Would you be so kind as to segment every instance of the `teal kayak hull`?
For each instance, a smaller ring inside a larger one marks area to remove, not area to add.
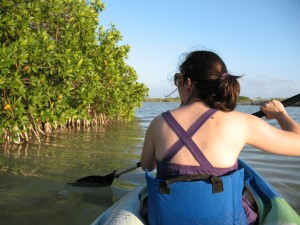
[[[256,205],[258,212],[258,225],[300,225],[300,217],[296,212],[276,190],[273,186],[267,182],[264,178],[243,160],[239,160],[239,168],[244,168],[245,173],[244,178],[245,187],[251,195]],[[147,192],[146,183],[143,183],[130,192],[99,216],[91,225],[107,225],[118,224],[131,225],[136,224],[138,225],[145,224],[145,222],[140,214],[141,201],[141,197]]]
[[[300,218],[298,214],[294,210],[270,183],[269,183],[257,172],[243,160],[239,160],[239,167],[244,168],[245,174],[245,185],[251,192],[253,194],[258,207],[258,216],[259,224],[267,225],[276,224],[291,224],[289,225],[295,224],[300,225]]]

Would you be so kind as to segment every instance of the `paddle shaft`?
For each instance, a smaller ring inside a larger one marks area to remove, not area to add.
[[[286,107],[292,105],[300,101],[300,94],[298,94],[294,96],[289,98],[282,101],[281,102],[285,108]],[[262,117],[266,115],[261,111],[258,111],[252,114],[253,115],[261,118]]]
[[[121,175],[128,172],[136,169],[140,167],[141,167],[141,162],[138,162],[135,166],[131,166],[127,168],[121,170],[115,171],[115,177],[117,178]]]

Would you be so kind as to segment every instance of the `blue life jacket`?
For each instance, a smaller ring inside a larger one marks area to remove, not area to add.
[[[148,221],[150,225],[177,225],[192,225],[196,224],[203,225],[244,225],[248,224],[242,204],[242,192],[244,185],[244,169],[241,169],[228,175],[217,177],[212,176],[212,179],[199,180],[193,181],[178,181],[172,182],[171,179],[166,180],[154,178],[150,172],[146,171],[146,178],[148,189]],[[196,175],[186,175],[189,176],[198,176]]]

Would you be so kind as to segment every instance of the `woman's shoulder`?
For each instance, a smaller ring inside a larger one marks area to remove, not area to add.
[[[231,116],[238,119],[243,120],[249,123],[250,121],[250,123],[256,121],[263,121],[262,119],[258,117],[251,114],[246,113],[237,111],[232,111],[231,114]]]
[[[253,115],[238,111],[233,111],[229,112],[223,112],[224,114],[230,117],[236,118],[239,119],[248,119],[253,117]]]
[[[155,117],[153,119],[150,124],[150,126],[158,125],[159,124],[163,122],[164,120],[162,114],[160,114]]]
[[[233,126],[235,125],[241,128],[244,124],[246,126],[249,122],[253,121],[253,116],[252,115],[237,111],[233,111],[229,112],[218,111],[216,114],[217,117],[219,115],[220,123],[224,124],[225,125]]]

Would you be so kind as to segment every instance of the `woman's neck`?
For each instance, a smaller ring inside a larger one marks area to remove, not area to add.
[[[191,99],[187,102],[181,102],[181,105],[179,106],[184,106],[192,104],[198,102],[200,102],[206,104],[199,98],[195,98]]]

